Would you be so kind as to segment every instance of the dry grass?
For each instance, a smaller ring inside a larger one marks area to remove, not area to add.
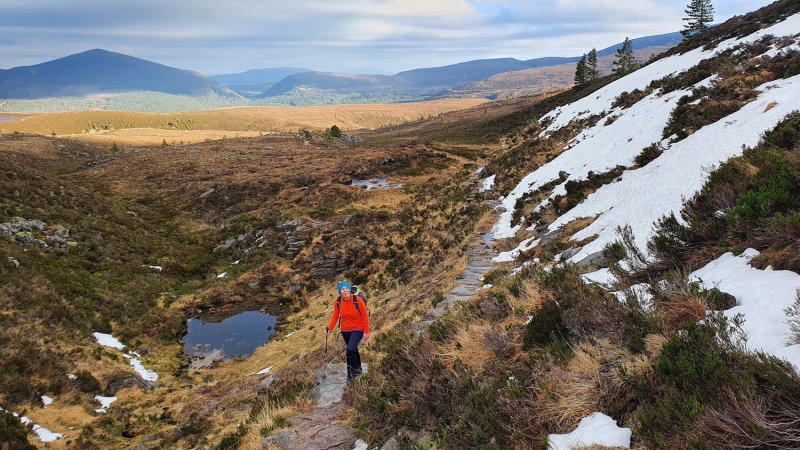
[[[495,335],[496,325],[482,321],[478,323],[471,323],[463,324],[453,336],[452,342],[448,342],[437,350],[437,356],[441,357],[447,367],[452,367],[456,360],[459,360],[469,367],[476,376],[482,376],[489,366],[490,361],[496,357],[495,353],[487,343],[487,338]]]
[[[389,104],[344,105],[309,107],[243,107],[169,113],[145,113],[125,111],[87,111],[25,115],[22,119],[0,123],[0,133],[11,133],[15,131],[46,135],[67,136],[104,144],[116,141],[118,145],[160,145],[165,139],[168,144],[195,143],[211,139],[254,136],[267,133],[286,132],[296,132],[301,129],[320,131],[335,124],[345,131],[376,128],[409,122],[484,103],[486,99],[444,99],[424,102]]]
[[[560,430],[572,430],[579,420],[596,411],[602,411],[609,404],[608,399],[613,399],[622,388],[623,383],[617,375],[616,368],[632,360],[632,356],[627,352],[615,346],[608,340],[603,339],[594,344],[584,343],[574,349],[572,358],[565,367],[554,367],[547,375],[546,383],[550,392],[543,397],[542,411],[545,417],[549,418],[548,422]]]

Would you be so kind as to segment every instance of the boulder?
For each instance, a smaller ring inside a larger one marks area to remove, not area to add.
[[[593,266],[600,267],[607,267],[612,261],[612,259],[605,255],[603,250],[590,254],[576,263],[580,267],[589,267]]]

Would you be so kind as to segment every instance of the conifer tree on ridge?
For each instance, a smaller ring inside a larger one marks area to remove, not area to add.
[[[695,34],[700,33],[709,28],[708,24],[712,23],[714,10],[711,0],[692,0],[685,11],[686,15],[682,20],[687,22],[681,32],[685,38]]]
[[[592,48],[592,50],[588,53],[587,62],[586,78],[589,83],[594,81],[599,78],[599,74],[597,58],[597,53],[596,48]]]
[[[579,89],[583,87],[587,84],[587,58],[585,53],[577,64],[576,69],[574,80],[575,88]]]
[[[633,52],[632,41],[627,37],[626,37],[622,47],[617,50],[616,59],[613,63],[614,67],[613,71],[618,75],[623,76],[634,71],[638,68]]]

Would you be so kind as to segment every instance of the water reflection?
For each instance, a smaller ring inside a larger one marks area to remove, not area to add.
[[[256,311],[248,311],[216,323],[211,322],[207,323],[199,319],[189,319],[187,326],[187,334],[183,340],[183,352],[192,356],[191,367],[196,368],[208,367],[216,360],[229,360],[236,356],[246,357],[265,344],[269,338],[275,331],[277,317]]]

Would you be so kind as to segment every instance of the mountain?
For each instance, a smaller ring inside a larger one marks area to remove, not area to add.
[[[390,76],[368,75],[345,75],[328,72],[313,72],[290,75],[263,93],[260,97],[270,97],[284,94],[302,87],[320,90],[326,90],[341,93],[377,93],[418,96],[431,96],[501,73],[552,66],[577,62],[581,57],[544,57],[523,61],[512,58],[505,58],[474,60],[440,67],[413,69]],[[681,41],[682,36],[678,32],[633,39],[634,48],[641,49],[652,47],[674,46]],[[613,55],[622,44],[618,44],[597,51],[599,57]]]
[[[239,97],[235,93],[200,73],[170,67],[119,53],[99,49],[95,49],[35,65],[18,67],[0,71],[0,99],[35,99],[51,97],[73,97],[104,93],[115,93],[139,91],[148,91],[197,97],[202,96]]]
[[[312,70],[303,68],[285,67],[277,68],[253,69],[242,73],[224,74],[214,75],[209,77],[220,84],[240,93],[245,95],[260,94],[288,76],[300,73],[311,72]]]

